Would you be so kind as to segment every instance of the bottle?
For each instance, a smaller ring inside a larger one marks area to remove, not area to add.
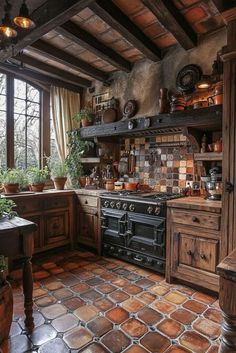
[[[134,145],[130,152],[129,159],[129,174],[133,174],[135,171],[136,162],[135,151],[135,147]]]

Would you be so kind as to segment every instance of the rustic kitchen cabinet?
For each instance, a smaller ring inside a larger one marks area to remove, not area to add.
[[[96,250],[99,255],[101,251],[100,228],[100,202],[99,195],[101,191],[82,189],[77,191],[77,229],[78,243],[82,245],[90,247]]]
[[[74,191],[65,190],[61,191],[49,190],[51,191],[45,191],[41,193],[20,193],[17,195],[8,196],[18,205],[16,210],[19,216],[35,223],[39,226],[34,233],[34,253],[38,253],[41,252],[62,246],[69,245],[73,248],[74,246],[74,236],[75,232],[74,225],[74,205],[75,199]]]
[[[171,282],[175,279],[185,281],[214,291],[218,291],[219,283],[218,275],[216,273],[216,267],[220,261],[224,256],[223,245],[221,239],[221,201],[209,201],[199,198],[189,197],[168,201],[167,222],[167,254],[166,277],[167,281]]]

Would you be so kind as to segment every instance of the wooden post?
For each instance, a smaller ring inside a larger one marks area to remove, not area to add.
[[[227,46],[223,48],[222,56],[221,57],[224,63],[224,91],[223,114],[223,161],[222,165],[223,173],[223,183],[224,191],[223,196],[222,219],[223,220],[222,227],[222,259],[236,247],[236,166],[236,89],[236,18],[229,21],[227,27]]]
[[[222,328],[222,340],[220,349],[219,353],[236,353],[236,249],[218,265],[217,269],[220,276],[220,285],[219,300],[220,306],[223,312],[224,322]]]

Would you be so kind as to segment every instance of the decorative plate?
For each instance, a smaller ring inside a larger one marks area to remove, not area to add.
[[[192,64],[191,65],[187,65],[183,67],[177,75],[176,84],[177,89],[182,92],[187,94],[191,93],[195,90],[195,86],[200,79],[202,75],[202,71],[200,67],[196,65]]]
[[[125,103],[123,111],[123,118],[132,118],[137,112],[137,104],[136,100],[129,100]]]

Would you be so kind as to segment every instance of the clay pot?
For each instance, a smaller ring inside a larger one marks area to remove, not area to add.
[[[54,185],[56,190],[64,190],[64,187],[67,180],[67,177],[56,177],[53,179]]]
[[[167,113],[169,109],[167,108],[169,108],[168,93],[168,89],[166,88],[160,88],[159,106],[159,114]]]
[[[9,283],[5,281],[5,285],[0,286],[0,335],[0,346],[3,341],[8,339],[11,326],[12,322],[13,312],[13,300],[12,289]]]
[[[222,140],[219,140],[214,143],[213,144],[213,148],[214,152],[220,153],[221,151],[222,153]]]
[[[107,191],[113,191],[114,189],[114,180],[112,179],[108,179],[106,182],[105,187]]]
[[[214,91],[214,94],[217,95],[223,94],[223,81],[220,81],[216,83]]]
[[[79,177],[79,183],[81,187],[85,187],[86,183],[86,177],[85,176],[83,177]]]
[[[2,185],[4,186],[4,192],[8,194],[18,193],[19,184],[6,184]]]
[[[137,191],[139,184],[140,183],[134,182],[127,182],[123,185],[125,186],[125,190],[130,191]]]
[[[44,188],[45,184],[44,183],[42,184],[31,184],[31,191],[36,192],[42,192]]]
[[[91,121],[86,118],[81,120],[82,127],[87,127],[92,125],[92,121]]]

